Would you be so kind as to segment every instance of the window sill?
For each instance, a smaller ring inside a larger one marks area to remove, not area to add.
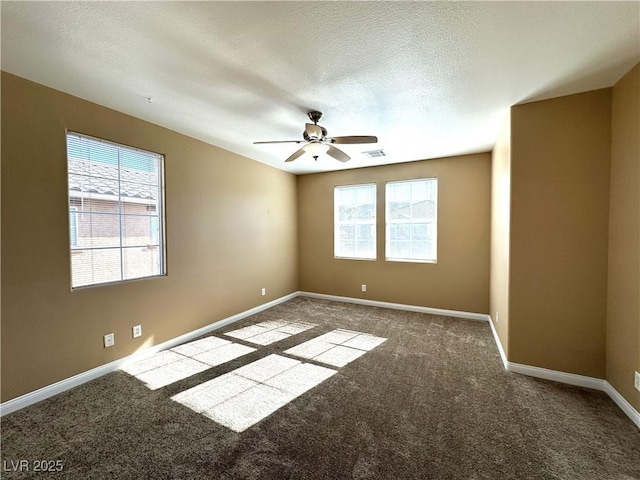
[[[377,261],[377,258],[367,258],[347,257],[342,257],[334,256],[334,259],[339,260],[348,260],[367,261]]]
[[[385,261],[391,262],[408,263],[412,263],[431,264],[438,264],[437,260],[425,260],[409,259],[387,258],[385,258]]]

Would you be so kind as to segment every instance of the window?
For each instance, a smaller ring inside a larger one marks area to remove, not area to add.
[[[369,259],[376,260],[376,184],[367,184],[365,185],[337,186],[334,190],[334,254],[336,258]]]
[[[401,261],[436,262],[437,258],[437,178],[391,182],[386,183],[386,260]]]
[[[164,156],[69,132],[67,136],[69,214],[72,288],[164,275],[165,271],[164,226]]]

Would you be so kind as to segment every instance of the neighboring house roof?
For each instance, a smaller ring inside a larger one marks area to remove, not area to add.
[[[108,195],[151,200],[157,200],[159,192],[157,172],[147,172],[139,170],[123,168],[118,169],[118,166],[71,157],[68,162],[69,182],[69,193],[77,192],[86,193],[94,193],[102,195]]]
[[[436,205],[434,201],[428,200],[424,200],[411,204],[408,202],[391,202],[389,209],[389,217],[391,220],[414,219],[433,219],[436,215]],[[367,204],[358,206],[341,207],[341,218],[350,219],[368,219],[372,218],[372,210],[375,214],[376,204]]]
[[[397,220],[402,219],[417,218],[431,219],[435,217],[436,209],[435,202],[428,200],[424,200],[410,205],[404,202],[395,206],[393,204],[389,210],[391,219]]]

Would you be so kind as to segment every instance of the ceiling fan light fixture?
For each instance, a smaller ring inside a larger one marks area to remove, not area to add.
[[[303,147],[306,153],[310,154],[312,156],[319,156],[327,153],[329,146],[325,144],[317,142],[313,142],[308,144]]]
[[[316,161],[320,155],[327,155],[341,162],[349,161],[351,157],[346,153],[332,144],[360,144],[377,143],[378,139],[374,136],[345,136],[331,137],[327,136],[327,130],[322,126],[317,124],[323,113],[316,111],[308,112],[309,119],[314,123],[306,123],[303,133],[303,140],[266,141],[254,142],[254,144],[306,143],[303,147],[297,150],[286,159],[285,162],[291,162],[305,154],[310,154]]]

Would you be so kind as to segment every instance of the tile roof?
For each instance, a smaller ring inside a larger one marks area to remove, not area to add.
[[[158,184],[158,173],[117,167],[118,166],[71,157],[68,162],[69,192],[93,193],[142,199],[157,200],[159,191]]]

